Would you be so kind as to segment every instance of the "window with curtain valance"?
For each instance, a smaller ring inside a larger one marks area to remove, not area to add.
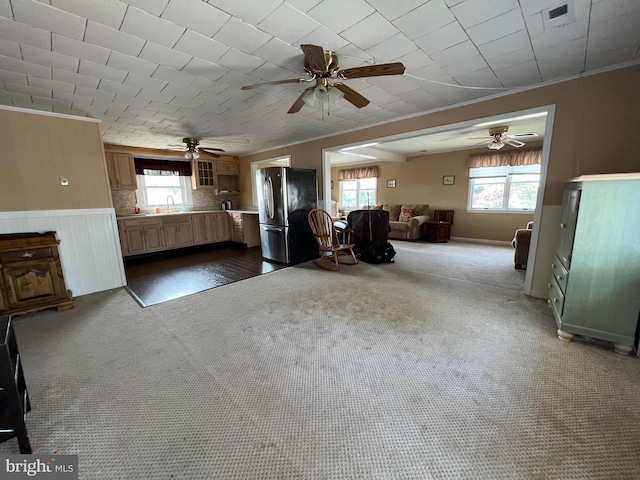
[[[475,154],[470,155],[468,165],[469,168],[514,166],[519,166],[541,164],[541,148],[529,148],[531,149],[509,151],[505,152],[491,152]]]
[[[352,168],[354,169],[339,170],[338,175],[338,180],[352,180],[366,178],[378,178],[378,166],[368,166],[370,167]]]
[[[136,158],[134,160],[136,174],[141,175],[172,176],[191,176],[192,174],[191,163],[187,161],[163,160]]]

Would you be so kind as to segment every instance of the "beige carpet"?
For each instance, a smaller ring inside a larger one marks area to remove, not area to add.
[[[123,289],[77,298],[75,309],[67,312],[43,312],[15,319],[33,409],[27,420],[31,442],[37,453],[79,454],[80,478],[87,479],[281,479],[515,479],[634,478],[640,471],[640,366],[638,358],[617,356],[607,345],[587,341],[564,343],[556,339],[554,321],[545,301],[522,295],[523,272],[514,270],[512,248],[450,242],[446,244],[396,242],[396,264],[352,266],[334,274],[303,264],[143,309]],[[17,453],[17,443],[13,439],[0,446],[0,453]]]

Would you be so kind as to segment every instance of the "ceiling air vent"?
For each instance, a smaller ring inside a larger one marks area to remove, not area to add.
[[[573,23],[575,19],[575,15],[574,0],[570,0],[564,2],[561,4],[549,9],[542,10],[542,19],[545,31],[558,27],[567,25]]]

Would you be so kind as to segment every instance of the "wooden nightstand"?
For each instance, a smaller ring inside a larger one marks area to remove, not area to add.
[[[431,221],[426,221],[426,239],[428,242],[439,243],[446,243],[450,237],[450,230],[451,224],[447,222]]]

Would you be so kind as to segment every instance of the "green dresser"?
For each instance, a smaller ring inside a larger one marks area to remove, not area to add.
[[[638,350],[638,325],[640,313],[640,174],[585,175],[567,183],[564,193],[560,230],[549,288],[549,302],[557,322],[559,339],[570,341],[575,334],[613,342],[615,351],[622,354],[630,354],[634,347]]]

